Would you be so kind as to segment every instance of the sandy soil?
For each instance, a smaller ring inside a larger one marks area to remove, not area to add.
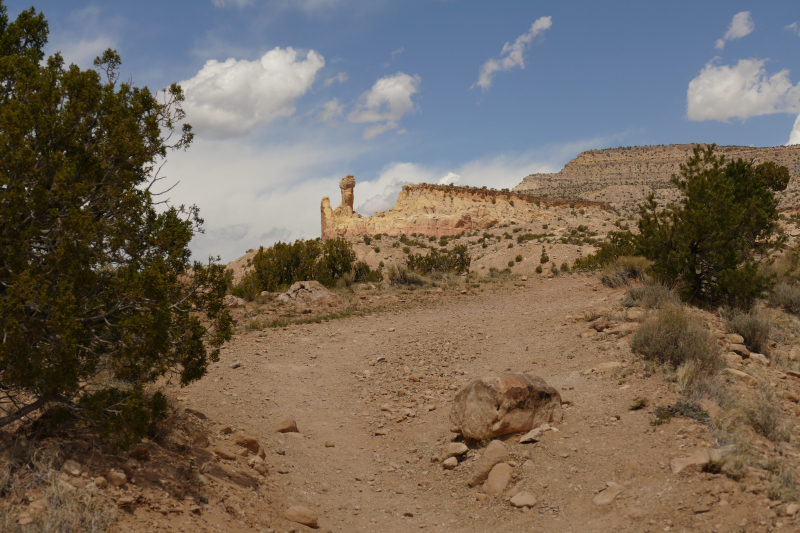
[[[578,337],[587,328],[583,312],[616,308],[624,291],[605,288],[590,276],[572,275],[483,285],[463,295],[457,286],[404,305],[401,300],[367,316],[238,334],[206,378],[178,393],[185,405],[208,415],[214,429],[224,424],[257,438],[265,450],[269,473],[261,478],[246,467],[246,458],[219,462],[221,470],[248,470],[261,487],[239,492],[257,495],[226,520],[192,517],[192,531],[297,531],[310,529],[284,520],[282,514],[289,505],[304,505],[318,513],[321,531],[515,531],[605,532],[610,531],[757,531],[800,529],[798,518],[778,518],[779,504],[767,499],[767,473],[756,469],[740,482],[694,469],[673,475],[669,460],[715,444],[706,426],[681,417],[657,428],[650,425],[653,406],[672,404],[681,397],[674,386],[633,361],[626,337]],[[510,448],[516,483],[537,495],[538,505],[528,510],[513,509],[504,496],[488,497],[466,484],[482,446],[473,443],[467,459],[451,472],[433,460],[455,435],[449,432],[448,415],[456,389],[476,377],[508,371],[533,373],[560,390],[566,402],[564,421],[535,444],[519,444],[519,434],[502,438]],[[612,480],[625,486],[612,505],[598,506],[591,501]],[[288,414],[294,417],[301,433],[280,434],[273,427]],[[629,406],[640,396],[651,399],[651,408],[630,412]],[[768,449],[764,454],[793,453],[788,442],[785,449]],[[210,476],[211,489],[226,479]],[[211,441],[224,444],[227,437],[215,434]],[[373,300],[382,291],[366,291]]]

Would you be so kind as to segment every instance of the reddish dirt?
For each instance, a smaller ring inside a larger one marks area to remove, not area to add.
[[[254,504],[226,521],[192,517],[193,530],[217,531],[310,530],[282,519],[286,507],[301,504],[317,512],[321,531],[500,531],[595,532],[618,531],[757,531],[800,529],[798,518],[779,518],[767,496],[766,473],[755,468],[740,482],[694,469],[674,475],[669,466],[670,459],[687,455],[697,447],[715,445],[707,427],[682,417],[657,427],[651,426],[653,406],[672,404],[681,397],[673,386],[633,361],[627,338],[578,337],[587,328],[583,312],[615,308],[624,291],[605,288],[592,277],[574,275],[484,284],[466,294],[452,287],[403,309],[387,308],[371,315],[239,334],[228,346],[208,377],[178,393],[186,406],[204,412],[211,420],[256,437],[265,450],[269,473],[263,478],[248,469],[243,458],[218,463],[222,469],[246,470],[262,484],[252,491]],[[475,377],[508,371],[527,372],[542,377],[566,398],[564,421],[535,444],[519,444],[519,434],[502,437],[510,449],[515,480],[537,496],[538,504],[529,510],[514,509],[503,496],[483,498],[480,487],[467,487],[480,445],[474,443],[467,459],[451,472],[432,460],[455,435],[449,432],[449,412],[456,390]],[[612,480],[625,486],[612,505],[598,506],[591,501]],[[281,434],[273,426],[287,415],[294,416],[301,433]],[[640,396],[652,400],[649,409],[630,411],[629,406]],[[215,435],[212,440],[225,444],[225,436]],[[211,475],[210,490],[220,482]],[[366,291],[372,298],[386,291]],[[534,468],[521,467],[529,457]]]

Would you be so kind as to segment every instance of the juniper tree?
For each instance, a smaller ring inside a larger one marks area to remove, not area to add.
[[[632,236],[638,253],[654,261],[652,270],[666,279],[680,284],[685,298],[707,303],[748,307],[771,287],[771,279],[759,272],[759,265],[777,247],[786,241],[779,229],[777,203],[773,191],[786,189],[789,176],[787,168],[770,163],[756,164],[740,159],[726,163],[724,156],[714,154],[714,144],[705,147],[695,146],[692,156],[680,168],[680,174],[672,176],[672,182],[682,194],[679,202],[660,207],[651,194],[640,207],[639,236]]]
[[[184,385],[203,377],[210,361],[218,360],[219,347],[230,337],[231,319],[222,302],[226,287],[223,268],[210,260],[204,264],[190,262],[189,242],[202,223],[197,208],[171,207],[154,192],[160,166],[170,150],[187,148],[193,138],[190,125],[178,126],[183,117],[181,88],[174,84],[158,94],[119,80],[120,57],[110,49],[95,61],[94,70],[66,64],[60,55],[43,56],[49,28],[43,15],[30,8],[10,23],[4,3],[0,0],[0,410],[0,427],[27,417],[43,406],[58,404],[127,443],[151,430],[155,422],[165,414],[165,399],[160,393],[148,394],[148,385],[167,375]]]

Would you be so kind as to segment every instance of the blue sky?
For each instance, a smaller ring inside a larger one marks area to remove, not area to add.
[[[109,46],[121,52],[123,76],[155,90],[180,81],[187,92],[186,111],[198,137],[187,153],[170,154],[165,170],[169,183],[180,182],[170,194],[174,204],[198,204],[207,230],[192,243],[197,258],[218,254],[226,262],[263,243],[319,236],[319,202],[326,194],[338,206],[340,177],[356,175],[356,209],[363,214],[392,206],[403,183],[424,181],[511,188],[532,172],[558,171],[569,159],[588,148],[697,142],[770,146],[800,141],[800,3],[784,1],[625,2],[402,0],[267,0],[117,1],[47,0],[32,3],[50,20],[50,52],[60,50],[67,60],[88,68],[93,58]],[[5,0],[12,17],[33,2]]]

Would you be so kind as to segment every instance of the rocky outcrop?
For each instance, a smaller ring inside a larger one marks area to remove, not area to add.
[[[309,281],[302,281],[294,283],[287,292],[279,295],[277,299],[284,302],[298,305],[321,304],[335,304],[338,300],[338,296],[332,293],[320,283],[314,280]]]
[[[484,229],[497,224],[530,222],[554,219],[558,209],[584,209],[603,210],[609,208],[606,204],[590,201],[572,201],[538,197],[525,193],[446,185],[420,184],[403,186],[395,206],[390,210],[377,212],[371,217],[365,217],[353,211],[355,179],[348,175],[339,183],[342,194],[341,203],[336,209],[332,209],[329,197],[323,198],[321,204],[321,232],[323,240],[341,236],[385,234],[390,236],[415,233],[426,236],[440,237]]]
[[[680,164],[685,163],[692,154],[693,144],[630,147],[585,151],[567,163],[563,169],[557,173],[530,174],[513,191],[565,198],[603,199],[603,195],[591,194],[610,188],[626,187],[625,194],[634,196],[638,199],[651,192],[674,188],[670,181],[672,175],[680,173]],[[741,158],[758,164],[769,160],[788,167],[792,182],[800,183],[800,145],[765,148],[759,148],[739,146],[718,146],[715,152],[725,155],[728,160]]]
[[[561,399],[557,390],[549,385],[541,378],[521,373],[513,373],[476,379],[460,390],[457,394],[450,414],[451,432],[460,433],[465,439],[482,440],[501,435],[520,432],[526,432],[542,424],[561,420]]]

